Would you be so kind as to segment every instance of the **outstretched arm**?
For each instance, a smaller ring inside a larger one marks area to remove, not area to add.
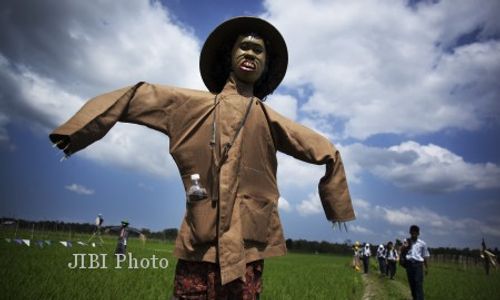
[[[345,222],[355,219],[355,216],[348,187],[343,164],[339,151],[330,143],[328,139],[310,129],[307,128],[288,119],[266,106],[266,113],[271,126],[272,133],[277,147],[277,150],[306,162],[321,165],[326,165],[326,171],[319,183],[319,194],[327,219],[333,222]]]
[[[53,131],[49,136],[51,140],[58,148],[63,149],[66,155],[70,155],[86,147],[97,140],[101,139],[118,121],[138,124],[147,126],[160,131],[168,135],[170,118],[171,113],[180,102],[179,96],[175,94],[175,88],[165,86],[153,85],[141,82],[133,86],[128,87],[98,96],[90,100],[72,117],[65,123]]]

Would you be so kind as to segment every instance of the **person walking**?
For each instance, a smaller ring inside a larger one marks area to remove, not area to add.
[[[392,280],[394,280],[394,277],[396,273],[397,263],[397,262],[399,258],[398,253],[393,244],[390,240],[387,245],[387,249],[386,254],[387,264],[386,275]]]
[[[408,240],[408,251],[406,255],[406,268],[407,276],[413,300],[424,300],[424,292],[423,288],[424,274],[428,275],[428,258],[430,255],[426,243],[422,240],[418,238],[420,234],[420,228],[416,225],[412,225],[409,230],[410,236]]]
[[[377,254],[376,252],[379,268],[379,269],[381,276],[385,276],[386,272],[386,250],[383,244],[380,244],[377,249]]]
[[[369,243],[365,243],[363,248],[362,251],[362,255],[363,269],[365,274],[367,274],[369,271],[369,261],[371,254],[370,245]]]

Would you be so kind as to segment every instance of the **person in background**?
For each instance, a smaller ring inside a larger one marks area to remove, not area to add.
[[[360,271],[361,265],[360,257],[361,255],[360,243],[357,241],[353,244],[352,249],[353,247],[353,260],[352,265],[355,271]]]
[[[394,247],[392,241],[389,241],[387,245],[386,254],[387,265],[386,266],[386,275],[392,280],[394,280],[394,277],[396,273],[396,265],[399,258],[397,250]]]
[[[428,258],[430,255],[426,243],[422,240],[418,238],[420,234],[420,228],[416,225],[412,225],[409,230],[410,236],[408,240],[409,244],[406,256],[406,268],[407,276],[413,299],[414,300],[424,300],[424,295],[423,287],[424,275],[428,275]]]
[[[119,237],[117,243],[116,249],[115,250],[115,254],[121,254],[125,255],[127,252],[128,237],[130,232],[136,233],[137,234],[141,237],[143,236],[141,232],[137,229],[130,227],[129,226],[129,222],[126,220],[122,221],[121,222],[121,226],[110,227],[109,230],[112,231],[118,231],[119,233]]]
[[[379,270],[382,276],[384,276],[386,273],[386,250],[383,244],[380,244],[377,249],[377,258],[379,266]]]
[[[365,274],[367,274],[369,270],[369,259],[371,255],[370,245],[369,243],[365,243],[363,248],[362,251],[362,255],[363,269]]]

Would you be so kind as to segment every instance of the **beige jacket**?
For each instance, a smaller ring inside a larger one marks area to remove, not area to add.
[[[221,166],[218,183],[214,165],[221,157],[222,147],[232,139],[246,111],[250,98],[241,95],[233,82],[229,81],[217,97],[218,105],[214,104],[215,95],[208,92],[142,83],[96,97],[84,105],[79,112],[49,136],[53,142],[62,141],[59,145],[68,154],[73,154],[104,136],[117,121],[141,124],[165,133],[170,139],[170,152],[176,162],[186,190],[190,187],[190,175],[196,173],[201,175],[200,183],[208,190],[208,198],[194,203],[188,203],[182,198],[182,203],[188,205],[176,242],[174,255],[182,259],[219,263],[221,272],[222,284],[244,277],[246,263],[268,257],[284,255],[286,250],[282,228],[278,212],[279,195],[276,178],[277,164],[276,152],[280,151],[306,162],[326,165],[326,173],[319,183],[319,194],[327,219],[331,221],[349,221],[355,218],[340,154],[334,146],[323,136],[282,116],[257,99],[253,101],[246,122],[229,151],[227,159]],[[215,119],[215,146],[210,146]],[[212,201],[213,192],[219,192],[219,201]]]

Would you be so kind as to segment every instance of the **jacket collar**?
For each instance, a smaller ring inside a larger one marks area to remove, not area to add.
[[[237,94],[244,97],[252,97],[253,95],[253,85],[249,85],[237,80],[234,76],[230,75],[227,80],[226,83],[221,92],[221,94],[226,95]]]

